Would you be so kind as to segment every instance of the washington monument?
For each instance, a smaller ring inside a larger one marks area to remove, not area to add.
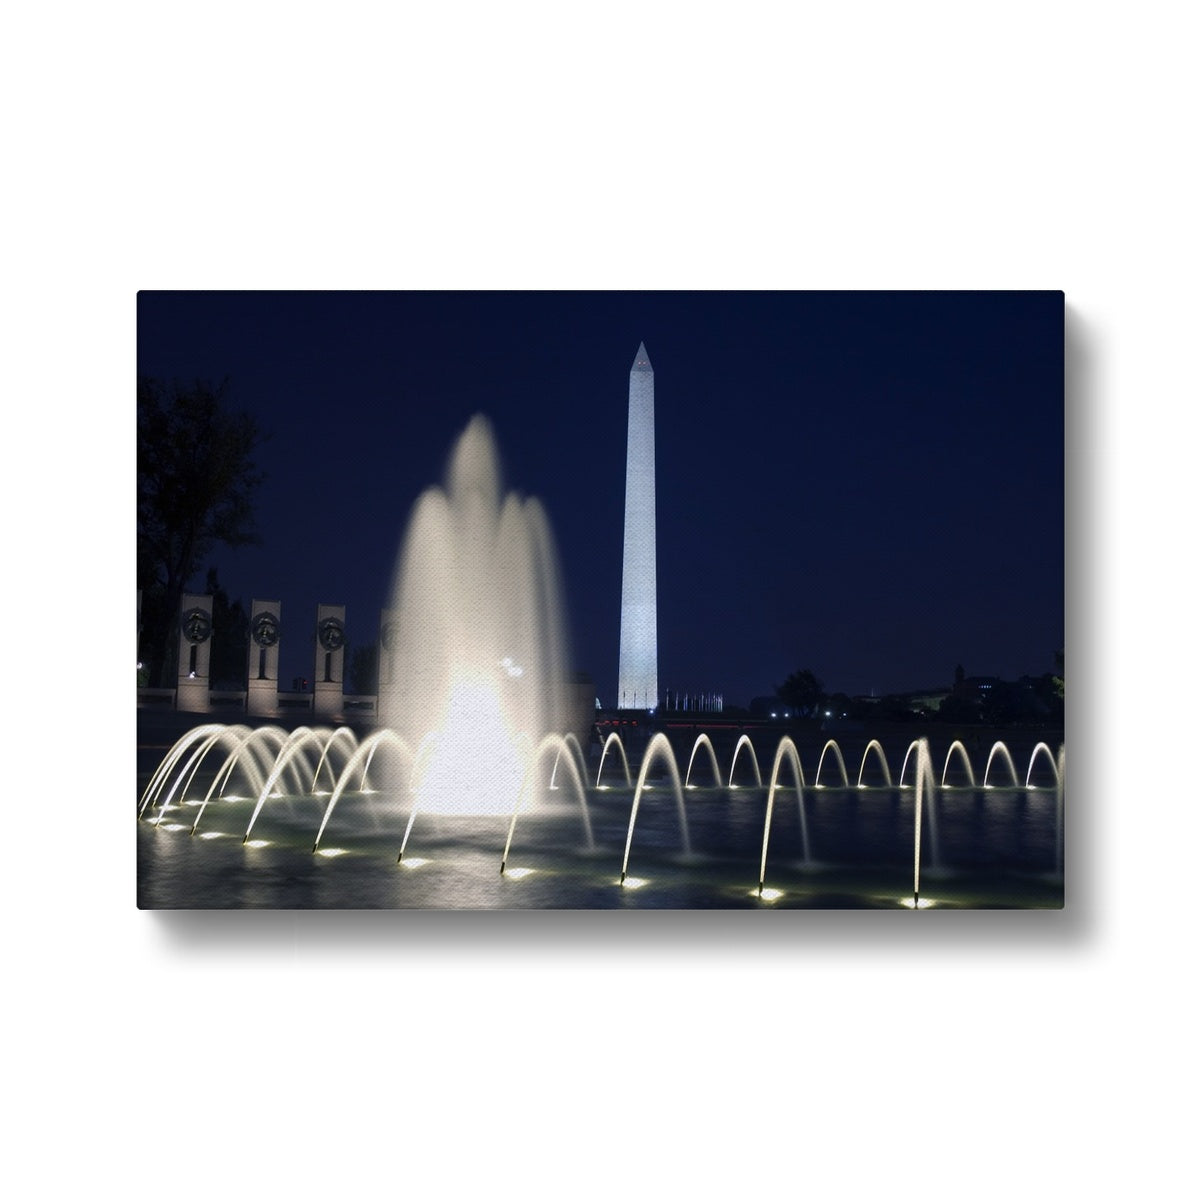
[[[630,374],[620,648],[618,683],[618,708],[653,709],[658,703],[656,590],[654,400],[654,374],[644,344],[640,343]]]

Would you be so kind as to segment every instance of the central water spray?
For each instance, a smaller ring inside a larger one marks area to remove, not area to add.
[[[381,664],[380,722],[421,751],[413,778],[388,780],[397,791],[414,788],[416,811],[464,815],[513,814],[529,779],[534,751],[546,734],[562,730],[565,646],[557,559],[548,521],[539,501],[502,491],[499,459],[490,422],[476,415],[461,435],[450,457],[444,488],[430,488],[416,503],[396,567],[385,651],[390,661]]]

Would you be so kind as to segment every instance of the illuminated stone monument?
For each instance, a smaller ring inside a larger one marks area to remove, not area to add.
[[[208,595],[185,593],[181,600],[176,707],[181,711],[202,713],[209,711],[210,665],[212,628],[212,597]]]
[[[630,372],[621,621],[617,707],[628,709],[653,709],[658,704],[656,586],[654,399],[654,372],[642,342]]]
[[[281,605],[279,601],[264,601],[255,599],[252,603],[250,622],[250,640],[248,664],[247,710],[251,715],[276,716],[279,709],[278,697],[280,620]]]
[[[343,714],[343,676],[345,637],[345,607],[340,605],[319,605],[317,614],[315,667],[314,672],[314,713],[330,716]]]

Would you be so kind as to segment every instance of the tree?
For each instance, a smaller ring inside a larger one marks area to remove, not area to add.
[[[355,648],[350,656],[349,678],[351,693],[357,695],[367,695],[376,693],[378,685],[378,643],[372,643]]]
[[[199,380],[190,386],[139,377],[137,398],[138,586],[143,592],[144,657],[153,662],[160,687],[170,685],[177,645],[176,626],[182,595],[212,547],[219,544],[234,548],[258,543],[252,501],[263,476],[254,465],[253,454],[265,438],[253,417],[227,407],[228,380],[216,387]]]
[[[776,696],[782,701],[794,707],[803,716],[813,716],[820,709],[825,697],[823,685],[808,668],[791,673],[784,683],[775,687]]]
[[[213,686],[237,690],[245,688],[248,673],[249,619],[240,599],[231,602],[226,591],[219,583],[217,568],[209,567],[206,578],[205,594],[212,596],[212,644],[209,673]]]

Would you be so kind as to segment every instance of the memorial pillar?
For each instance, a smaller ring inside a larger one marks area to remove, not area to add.
[[[345,605],[318,605],[314,675],[314,713],[327,716],[340,716],[343,712],[343,679],[345,636]]]
[[[202,713],[210,711],[210,665],[212,626],[212,596],[186,593],[182,596],[181,605],[176,706],[179,711]]]
[[[249,714],[263,716],[278,716],[279,651],[281,602],[277,601],[264,601],[255,599],[252,603],[250,622],[250,640],[247,681],[247,710]]]

